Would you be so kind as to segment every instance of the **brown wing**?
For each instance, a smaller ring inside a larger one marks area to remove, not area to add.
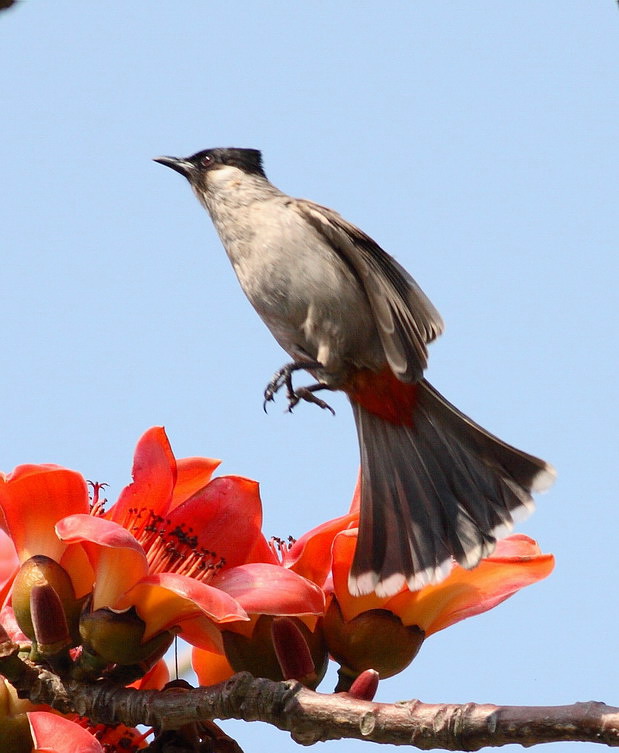
[[[426,345],[442,333],[444,326],[441,316],[409,273],[368,236],[334,211],[307,200],[295,200],[295,206],[315,229],[324,236],[355,273],[363,287],[370,303],[388,363],[398,379],[404,382],[413,382],[419,380],[427,365],[427,350]]]

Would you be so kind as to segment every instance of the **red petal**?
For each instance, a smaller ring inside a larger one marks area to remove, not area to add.
[[[224,559],[227,568],[245,563],[261,533],[262,517],[262,507],[257,482],[245,478],[233,476],[224,476],[215,479],[204,488],[175,509],[170,516],[170,527],[191,523],[193,534],[198,536],[200,545]]]
[[[183,621],[180,626],[182,638],[191,645],[197,648],[203,649],[209,652],[221,653],[224,651],[222,635],[220,630],[216,624],[202,614],[200,615]],[[250,622],[240,621],[232,623],[227,623],[223,629],[225,629],[232,624],[236,626],[243,625],[250,625]]]
[[[132,507],[140,508],[145,507],[157,514],[165,514],[171,501],[176,478],[176,462],[163,427],[152,427],[140,439],[136,447],[132,471],[133,482],[123,489],[117,501],[106,514],[106,518],[122,524],[128,509]]]
[[[308,532],[296,541],[288,552],[284,553],[283,564],[298,574],[322,586],[331,570],[333,541],[336,535],[341,531],[357,525],[358,521],[358,512],[352,512],[324,523]]]
[[[324,595],[321,589],[312,582],[281,566],[262,563],[253,563],[222,571],[215,581],[218,587],[225,591],[237,600],[249,614],[264,614],[288,616],[319,615],[324,614]]]
[[[146,622],[144,641],[159,632],[182,624],[183,620],[203,614],[216,623],[224,623],[248,619],[242,606],[228,594],[218,589],[182,575],[163,573],[145,577],[123,595],[117,604],[116,609],[125,609],[131,606],[135,606],[141,619]]]
[[[0,624],[4,630],[9,636],[12,641],[16,643],[23,643],[29,640],[21,630],[17,623],[12,606],[6,602],[0,611]]]
[[[47,712],[40,711],[36,712],[27,712],[34,744],[33,753],[77,753],[103,753],[103,747],[87,730],[75,723],[58,715]]]
[[[58,536],[67,543],[76,543],[87,541],[106,547],[119,547],[132,549],[143,553],[142,547],[132,534],[122,526],[107,519],[83,514],[66,516],[55,525]]]
[[[251,549],[246,555],[244,564],[259,562],[280,565],[279,561],[273,550],[262,533],[260,533],[255,539]]]
[[[93,604],[93,610],[105,606],[114,607],[119,596],[148,574],[148,564],[142,547],[132,535],[123,527],[109,520],[88,515],[71,515],[57,522],[56,528],[59,538],[68,543],[82,543],[87,553],[95,574],[95,586]]]
[[[21,465],[8,475],[0,474],[0,522],[12,539],[21,562],[36,554],[42,554],[59,561],[65,546],[54,534],[54,524],[63,517],[75,513],[87,513],[89,509],[88,493],[85,479],[78,473],[55,465]]]
[[[192,652],[192,665],[201,686],[207,686],[217,684],[226,680],[236,673],[229,663],[224,653],[204,650],[200,648],[194,648]]]
[[[170,511],[202,489],[210,482],[214,470],[220,465],[221,461],[216,459],[200,457],[190,457],[177,460],[177,478],[173,493],[172,501],[168,509]]]
[[[19,562],[15,548],[11,539],[3,530],[0,530],[0,607],[4,602],[6,595],[19,568]]]

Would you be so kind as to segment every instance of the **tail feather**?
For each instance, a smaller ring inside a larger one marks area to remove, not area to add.
[[[449,571],[453,560],[469,569],[493,551],[497,539],[507,533],[516,521],[530,513],[534,507],[531,492],[547,488],[554,479],[554,469],[543,461],[513,448],[487,432],[455,408],[425,380],[409,387],[416,391],[412,420],[408,417],[401,423],[389,421],[351,399],[358,431],[361,454],[361,515],[358,540],[349,583],[351,593],[360,594],[376,591],[380,596],[395,593],[406,583],[411,590],[442,580]]]

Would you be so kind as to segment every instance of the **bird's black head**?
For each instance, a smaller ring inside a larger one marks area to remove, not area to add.
[[[187,158],[165,157],[154,158],[156,162],[168,166],[185,176],[191,183],[195,184],[204,182],[205,173],[223,166],[231,166],[239,169],[246,173],[266,177],[263,169],[261,151],[254,149],[230,147],[226,148],[216,148],[208,149],[198,152]]]
[[[227,147],[229,148],[216,148],[204,150],[197,153],[188,158],[188,161],[195,165],[199,169],[207,169],[219,165],[228,165],[236,167],[247,173],[265,176],[262,164],[262,156],[260,151],[255,149]]]

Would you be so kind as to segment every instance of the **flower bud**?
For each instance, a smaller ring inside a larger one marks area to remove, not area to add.
[[[40,609],[36,629],[33,620],[31,595],[33,590],[40,587],[44,589],[36,599],[52,599],[56,605],[54,614],[58,616],[62,612],[67,632],[72,636],[71,645],[77,645],[79,616],[84,601],[76,598],[71,580],[67,572],[55,560],[43,555],[35,555],[23,563],[14,581],[12,600],[12,604],[16,620],[21,630],[30,640],[37,642],[37,631],[45,630],[44,622],[51,620]],[[55,592],[55,598],[50,595],[51,591]],[[42,596],[45,591],[48,595]]]
[[[291,617],[275,617],[272,622],[271,629],[274,649],[284,680],[293,679],[303,682],[306,677],[310,683],[315,673],[315,666],[306,639],[298,626]]]
[[[137,614],[135,607],[119,612],[105,607],[95,611],[83,613],[80,622],[80,632],[85,653],[91,655],[82,663],[91,662],[93,671],[98,661],[101,668],[109,664],[130,665],[144,665],[143,674],[163,655],[173,640],[174,632],[164,631],[143,642],[145,623]]]
[[[67,622],[62,603],[55,589],[46,581],[42,581],[33,585],[30,594],[30,614],[34,631],[37,653],[43,656],[52,657],[69,648],[71,643]]]
[[[248,671],[256,677],[263,677],[277,681],[285,679],[276,651],[272,629],[274,619],[282,619],[267,615],[260,615],[250,638],[228,630],[222,631],[226,656],[234,671]],[[286,670],[292,670],[292,653],[299,648],[299,640],[303,640],[308,648],[315,671],[298,679],[311,688],[315,688],[325,674],[328,663],[328,656],[320,625],[312,632],[299,618],[285,618],[293,623],[298,632],[298,638],[292,638],[289,626],[276,628],[277,640],[281,652]],[[309,665],[305,659],[302,663],[304,668]],[[293,671],[298,672],[301,664]],[[281,636],[285,630],[287,637]]]
[[[351,696],[360,700],[372,701],[377,691],[380,677],[378,672],[372,669],[368,669],[359,674],[350,686],[347,692]]]
[[[333,598],[325,616],[323,629],[329,652],[341,666],[340,675],[337,691],[347,691],[352,681],[361,673],[369,669],[375,669],[382,678],[388,678],[398,673],[408,666],[416,655],[426,635],[416,626],[404,626],[399,617],[387,610],[375,609],[363,612],[348,622],[344,620],[337,600]]]

